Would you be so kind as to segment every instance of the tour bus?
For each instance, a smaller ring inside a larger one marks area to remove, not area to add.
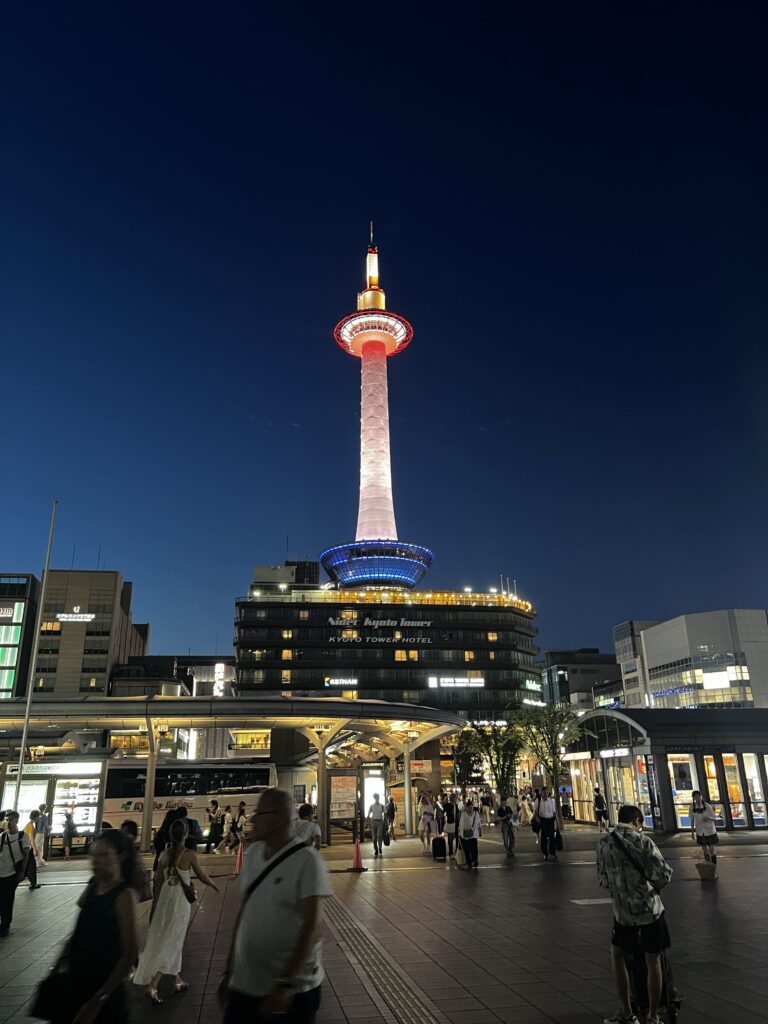
[[[228,805],[236,807],[242,799],[249,814],[255,809],[259,794],[267,788],[277,786],[277,773],[275,765],[263,762],[220,760],[171,761],[158,759],[156,771],[152,820],[153,832],[160,827],[167,811],[183,806],[187,808],[188,816],[197,820],[204,834],[208,832],[207,806],[211,799],[216,799],[221,809]],[[134,819],[141,830],[143,815],[147,761],[126,759],[108,764],[102,819],[114,828],[127,819]]]

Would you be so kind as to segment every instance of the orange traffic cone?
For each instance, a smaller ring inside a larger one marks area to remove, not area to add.
[[[355,839],[353,864],[350,868],[346,869],[349,872],[364,872],[368,870],[367,868],[363,866],[361,852],[360,841]]]

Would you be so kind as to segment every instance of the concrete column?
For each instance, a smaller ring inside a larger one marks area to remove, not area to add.
[[[727,830],[733,830],[734,827],[729,794],[725,772],[721,752],[715,752],[714,758],[717,782],[720,791],[725,823]]]
[[[411,749],[409,742],[403,745],[404,804],[405,826],[405,832],[406,836],[414,836],[411,782],[411,769],[410,765]]]
[[[755,828],[752,804],[747,784],[747,778],[742,753],[736,753],[737,767],[742,794],[742,804],[744,809],[747,826],[750,830]]]
[[[329,809],[327,775],[325,748],[318,742],[317,781],[317,815],[322,835],[320,840],[331,846],[331,840],[329,818]]]
[[[154,794],[156,776],[157,754],[154,734],[150,728],[150,750],[146,764],[146,778],[144,796],[144,802],[142,818],[141,845],[142,852],[149,852],[152,848],[152,829]]]
[[[656,774],[662,820],[662,829],[666,832],[672,832],[678,830],[668,763],[665,747],[652,747],[651,751],[654,756],[654,761],[656,768]]]

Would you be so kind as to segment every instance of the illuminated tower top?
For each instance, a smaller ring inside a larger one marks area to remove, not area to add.
[[[374,244],[371,224],[371,237],[366,256],[364,288],[357,295],[357,311],[343,318],[334,329],[334,338],[344,351],[361,359],[360,499],[355,544],[332,548],[321,555],[321,561],[331,578],[345,585],[367,584],[414,586],[427,570],[434,556],[427,548],[398,542],[392,489],[386,360],[406,347],[413,337],[413,330],[407,320],[386,308],[386,295],[380,283],[378,249]]]

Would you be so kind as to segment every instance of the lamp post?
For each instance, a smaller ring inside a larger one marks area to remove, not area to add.
[[[28,736],[33,688],[41,625],[54,535],[56,511],[58,501],[54,500],[52,504],[51,517],[47,550],[42,580],[41,592],[35,622],[33,641],[27,680],[27,687],[25,713],[18,764],[18,771],[13,806],[13,810],[18,810],[18,805],[22,780],[25,751]]]

